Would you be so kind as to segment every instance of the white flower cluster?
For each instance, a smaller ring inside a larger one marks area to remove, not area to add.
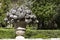
[[[17,20],[25,19],[26,24],[27,23],[34,22],[32,21],[36,22],[34,21],[38,22],[35,15],[31,13],[33,12],[27,7],[23,5],[19,6],[21,7],[12,8],[8,13],[7,11],[7,18],[4,19],[7,20],[15,20],[19,19]]]

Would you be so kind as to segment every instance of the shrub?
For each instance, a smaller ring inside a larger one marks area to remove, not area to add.
[[[0,39],[5,38],[15,38],[15,34],[14,29],[8,29],[0,28]]]
[[[24,38],[60,38],[60,30],[36,30],[26,29],[26,32],[24,36],[26,37]],[[12,28],[8,29],[2,28],[0,28],[0,39],[5,38],[15,38],[16,37],[15,30]]]
[[[60,30],[26,30],[26,32],[25,37],[28,38],[60,38]]]

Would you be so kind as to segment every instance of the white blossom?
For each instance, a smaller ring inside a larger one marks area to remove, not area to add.
[[[15,15],[12,17],[15,19],[19,18]]]
[[[13,18],[14,16],[15,15],[10,15],[10,18]]]

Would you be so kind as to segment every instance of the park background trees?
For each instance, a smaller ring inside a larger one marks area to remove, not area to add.
[[[38,26],[36,27],[37,29],[60,29],[60,0],[25,0],[26,2],[31,1],[32,4],[30,6],[28,6],[37,17],[37,18],[39,20]],[[25,36],[26,38],[59,38],[60,37],[60,30],[30,30],[30,29],[33,29],[33,27],[35,27],[35,26],[30,25],[31,27],[27,27],[27,29],[26,29],[26,35]],[[0,8],[0,23],[2,23],[0,24],[0,27],[2,26],[3,27],[2,25],[7,25],[4,23],[4,19],[6,17],[6,14],[11,8],[14,7],[15,4],[18,4],[20,6],[21,5],[24,3],[23,0],[0,0],[0,2],[2,5],[0,5],[1,8]],[[15,38],[15,30],[14,29],[5,29],[5,28],[0,28],[0,38]],[[54,26],[54,25],[56,25]],[[35,25],[35,24],[34,25]],[[28,25],[27,25],[28,26]]]
[[[27,7],[31,7],[30,8],[35,15],[36,15],[39,22],[37,28],[40,29],[55,29],[60,27],[60,21],[58,20],[60,20],[59,16],[60,18],[59,12],[55,9],[60,9],[59,6],[60,8],[59,4],[60,6],[60,0],[25,0],[26,2],[31,1],[32,4],[30,6]],[[4,19],[6,15],[6,11],[7,12],[12,8],[14,4],[16,4],[21,5],[25,2],[21,0],[0,0],[0,3],[2,3],[0,10],[0,23],[4,24]],[[32,2],[33,2],[34,3],[32,3]]]
[[[32,8],[31,8],[33,13],[37,16],[37,18],[39,21],[38,25],[38,29],[55,29],[60,27],[60,22],[57,21],[60,20],[58,14],[59,16],[59,12],[57,12],[58,8],[60,11],[59,5],[60,7],[60,1],[58,0],[35,0],[36,1],[32,4]],[[31,0],[33,1],[35,1],[33,0]]]

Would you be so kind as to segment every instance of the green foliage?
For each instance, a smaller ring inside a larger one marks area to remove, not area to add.
[[[60,30],[33,30],[27,29],[25,35],[24,34],[25,38],[60,38]],[[7,38],[15,38],[16,34],[15,35],[15,30],[13,28],[11,29],[0,28],[0,39]]]
[[[54,15],[54,18],[56,22],[58,25],[58,29],[60,29],[60,6],[59,4],[56,10],[56,15]]]
[[[4,23],[4,19],[6,16],[6,12],[9,11],[10,0],[2,0],[0,1],[2,5],[1,4],[0,13],[0,23]]]
[[[55,11],[54,9],[56,6],[55,2],[53,2],[45,0],[36,0],[33,4],[32,10],[33,12],[34,13],[38,16],[44,18],[50,18],[54,15]]]
[[[53,23],[52,22],[54,19],[53,17],[56,13],[56,9],[59,4],[60,4],[60,0],[32,0],[32,2],[35,1],[32,5],[32,8],[31,9],[35,15],[36,15],[38,20],[41,22],[43,23],[39,23],[43,25],[42,27],[46,27],[46,25],[49,27],[48,25],[49,19],[51,22],[51,25],[55,24]],[[45,23],[46,21],[47,23]],[[43,21],[41,21],[41,20],[42,20]]]
[[[15,30],[14,29],[10,29],[0,28],[0,39],[7,38],[15,38]]]
[[[60,38],[60,30],[26,30],[26,34],[25,37],[28,38]]]

